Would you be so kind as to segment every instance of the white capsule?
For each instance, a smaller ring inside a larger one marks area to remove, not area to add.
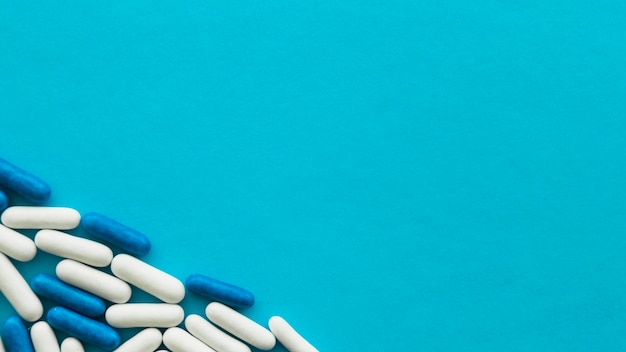
[[[173,352],[216,352],[214,350],[181,328],[175,327],[167,329],[163,335],[163,344]]]
[[[277,316],[270,317],[270,319],[268,324],[271,332],[275,335],[276,339],[290,352],[320,352],[307,341],[281,317]]]
[[[111,263],[111,269],[114,275],[127,282],[152,295],[167,303],[178,303],[185,297],[185,288],[181,281],[174,277],[136,258],[126,254],[118,254],[113,259]]]
[[[154,328],[147,328],[142,330],[117,348],[112,352],[152,352],[161,345],[162,339],[162,333],[158,329]]]
[[[216,327],[205,319],[200,316],[195,314],[191,314],[185,318],[185,328],[195,337],[217,351],[222,352],[251,352],[250,348],[246,345],[232,337]]]
[[[5,226],[16,229],[48,229],[67,230],[76,228],[79,225],[81,216],[75,209],[63,207],[48,207],[26,206],[15,206],[7,208],[2,214],[1,221]]]
[[[0,339],[0,352],[6,352],[1,338]]]
[[[11,262],[5,255],[0,253],[0,290],[20,316],[25,320],[33,322],[39,319],[43,313],[43,307],[41,302],[24,279]]]
[[[132,291],[130,286],[125,282],[113,276],[86,265],[70,259],[64,259],[56,265],[56,275],[63,281],[71,285],[75,286],[102,298],[115,303],[125,303],[130,299]]]
[[[105,313],[105,318],[108,324],[116,328],[147,327],[154,327],[163,328],[176,326],[182,322],[184,318],[184,311],[182,307],[174,304],[160,303],[128,303],[126,304],[115,304],[109,307]]]
[[[62,341],[61,346],[61,352],[85,352],[84,348],[81,342],[77,339],[73,337],[67,337]]]
[[[30,329],[30,333],[31,339],[35,352],[60,352],[59,344],[56,336],[54,332],[48,323],[44,321],[40,321],[32,325]]]
[[[35,257],[37,249],[34,242],[29,238],[20,233],[2,225],[0,225],[0,251],[13,259],[24,262],[32,260]]]
[[[261,350],[270,350],[275,346],[276,340],[273,334],[265,328],[231,308],[218,302],[212,302],[207,306],[205,311],[208,318],[215,324],[247,343]]]
[[[61,257],[75,260],[91,266],[104,267],[110,264],[113,257],[112,249],[100,243],[88,239],[75,236],[62,232],[54,230],[49,230],[45,229],[37,232],[35,239],[35,243],[38,248],[44,251]]]

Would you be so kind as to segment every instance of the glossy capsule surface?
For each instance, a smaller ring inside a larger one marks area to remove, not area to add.
[[[133,229],[99,213],[92,212],[83,215],[81,222],[83,229],[93,236],[104,241],[112,244],[135,256],[140,257],[145,255],[151,250],[151,243],[147,236]]]
[[[50,198],[51,192],[50,186],[45,181],[24,170],[1,158],[0,159],[0,186],[15,193],[32,202],[38,204],[44,203]]]
[[[119,346],[120,342],[120,336],[114,329],[107,325],[72,311],[66,308],[57,306],[50,309],[46,315],[48,323],[54,328],[62,331],[73,337],[75,337],[84,342],[105,350],[112,350]]]

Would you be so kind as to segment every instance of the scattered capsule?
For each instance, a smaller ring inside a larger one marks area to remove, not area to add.
[[[227,334],[197,314],[191,314],[185,318],[185,328],[195,337],[217,351],[224,352],[249,352],[251,351],[249,347],[243,343]]]
[[[2,211],[7,208],[9,204],[9,200],[8,197],[4,191],[0,190],[0,211]]]
[[[16,166],[5,160],[0,158],[0,186],[13,192],[36,204],[40,204],[45,202],[50,198],[51,190],[49,186],[45,181]]]
[[[151,243],[147,236],[112,219],[100,214],[91,212],[84,215],[81,221],[82,227],[90,234],[97,238],[112,244],[135,256],[140,257],[148,253],[151,248]]]
[[[31,339],[35,352],[60,352],[59,344],[56,335],[48,323],[44,321],[39,321],[31,326],[30,331],[30,335]]]
[[[249,291],[240,287],[227,283],[199,274],[192,274],[185,280],[185,287],[192,292],[199,294],[208,298],[236,308],[244,308],[252,306],[255,301],[254,295]]]
[[[8,352],[35,352],[26,327],[20,318],[16,316],[11,316],[4,321],[1,333],[2,341]]]
[[[112,352],[152,352],[160,346],[162,342],[162,333],[158,329],[154,328],[146,328],[135,335],[121,345],[116,349]]]
[[[1,220],[5,226],[15,229],[46,229],[67,230],[76,228],[79,225],[81,217],[79,212],[74,209],[65,207],[50,207],[28,206],[13,206],[8,208],[2,213]]]
[[[41,302],[24,279],[11,262],[5,255],[0,253],[0,290],[5,296],[20,316],[27,321],[33,322],[39,319],[43,313],[43,307]]]
[[[218,302],[211,302],[206,308],[205,312],[210,321],[245,342],[261,350],[270,350],[275,346],[276,340],[273,334],[268,330],[252,320],[231,308]]]
[[[56,265],[56,275],[63,281],[93,294],[106,300],[116,303],[125,303],[130,299],[132,291],[129,285],[125,282],[111,275],[86,265],[70,259],[64,259]]]
[[[120,336],[114,329],[107,325],[62,307],[57,306],[50,309],[47,314],[47,321],[53,328],[58,329],[73,337],[75,337],[84,342],[105,350],[112,350],[119,346],[120,342]]]
[[[156,327],[163,328],[176,326],[182,322],[184,318],[184,311],[182,307],[174,304],[160,303],[128,303],[126,304],[115,304],[109,307],[105,313],[105,318],[108,324],[117,328],[146,327]]]
[[[175,327],[171,327],[164,332],[163,337],[163,344],[173,352],[216,352],[214,350],[181,328]]]
[[[100,243],[88,239],[75,236],[60,231],[43,229],[37,232],[34,241],[37,247],[42,250],[51,254],[65,258],[76,260],[85,264],[97,267],[104,267],[109,265],[113,257],[113,253],[110,248]]]
[[[33,291],[40,296],[50,299],[62,306],[68,308],[86,316],[95,318],[103,315],[106,308],[104,301],[98,297],[90,293],[84,291],[76,287],[69,285],[58,279],[50,275],[41,273],[34,276],[31,280],[30,285]]]
[[[0,225],[0,252],[1,252],[14,259],[19,261],[26,262],[31,260],[36,256],[37,248],[32,240],[26,236],[16,231],[2,225]]]
[[[85,352],[85,350],[81,342],[77,339],[73,337],[67,337],[62,341],[61,348],[61,352]]]
[[[277,316],[274,316],[270,318],[268,325],[271,331],[279,342],[290,352],[320,352],[306,340],[281,317]]]

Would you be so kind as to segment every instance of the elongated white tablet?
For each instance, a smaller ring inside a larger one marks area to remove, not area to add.
[[[34,242],[29,238],[18,232],[2,225],[0,225],[0,251],[13,259],[24,262],[32,260],[35,257],[37,249]]]
[[[75,260],[91,266],[104,267],[110,264],[113,257],[113,253],[111,249],[105,245],[88,239],[75,236],[60,231],[43,229],[37,232],[34,242],[38,248],[44,251],[61,257]]]
[[[112,352],[152,352],[161,345],[162,341],[162,333],[158,329],[154,328],[147,328],[142,330],[117,348]]]
[[[290,352],[320,352],[307,341],[281,317],[277,316],[270,317],[270,319],[268,324],[271,332],[275,335],[276,339]]]
[[[61,346],[61,352],[85,352],[84,348],[81,342],[77,339],[73,337],[67,337],[62,341]]]
[[[178,305],[165,303],[128,303],[126,304],[114,304],[107,309],[105,313],[105,318],[108,324],[116,328],[147,327],[154,327],[163,328],[176,326],[182,322],[184,318],[184,311],[182,307]]]
[[[111,275],[86,265],[70,259],[64,259],[56,265],[56,275],[63,281],[71,285],[75,286],[102,298],[115,303],[125,303],[130,299],[132,291],[130,286],[125,282]]]
[[[200,316],[195,314],[191,314],[185,318],[185,328],[195,337],[217,351],[222,352],[250,352],[251,350],[248,346],[219,329],[205,319]]]
[[[212,302],[207,306],[205,311],[208,318],[215,324],[247,343],[261,350],[270,350],[276,345],[276,340],[273,334],[267,329],[238,312],[227,306],[218,302]]]
[[[0,290],[20,316],[25,320],[33,322],[39,319],[43,313],[43,307],[41,302],[24,279],[11,262],[5,255],[0,253]]]
[[[6,352],[4,346],[4,345],[1,338],[0,339],[0,352]]]
[[[79,225],[81,216],[75,209],[63,207],[48,207],[26,206],[14,206],[8,208],[2,213],[1,220],[4,225],[10,228],[19,229],[48,229],[67,230],[76,228]]]
[[[44,321],[39,321],[32,325],[30,329],[30,333],[31,339],[35,352],[60,352],[60,347],[56,336],[54,332],[48,323]]]
[[[211,348],[181,328],[173,327],[166,330],[163,335],[163,344],[173,352],[215,352],[215,350]]]
[[[113,259],[111,263],[111,269],[114,275],[123,280],[152,295],[167,303],[178,303],[185,297],[185,288],[181,281],[174,277],[136,258],[126,254],[118,254]]]

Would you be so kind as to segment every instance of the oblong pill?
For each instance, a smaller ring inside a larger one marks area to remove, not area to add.
[[[217,351],[224,352],[250,352],[251,350],[248,346],[219,329],[202,317],[196,314],[190,314],[185,319],[185,328],[195,337]]]
[[[240,308],[249,307],[253,305],[255,301],[254,295],[249,291],[243,288],[227,283],[199,274],[193,274],[188,276],[185,282],[185,287],[191,291],[216,301],[223,303],[232,307]]]
[[[75,311],[83,315],[96,318],[103,315],[106,308],[104,301],[98,297],[73,286],[69,285],[50,275],[41,273],[34,276],[31,280],[30,285],[33,291],[38,295],[55,301],[57,304]]]
[[[108,324],[117,328],[146,327],[156,327],[163,328],[175,326],[181,323],[184,318],[184,311],[182,307],[174,304],[160,303],[128,303],[126,304],[114,304],[107,309],[105,313],[105,318]]]
[[[41,302],[24,279],[11,262],[5,255],[0,253],[0,290],[22,318],[28,321],[33,322],[39,319],[43,313],[43,307]]]
[[[164,332],[163,337],[163,344],[173,352],[216,352],[214,350],[181,328],[175,327],[171,327]]]
[[[146,328],[135,335],[121,345],[116,349],[112,352],[152,352],[160,346],[162,342],[162,333],[158,329],[154,328]]]
[[[60,352],[59,344],[56,336],[54,332],[48,323],[44,321],[39,321],[31,326],[30,331],[30,335],[31,339],[35,352]]]
[[[110,264],[114,254],[110,248],[100,243],[88,239],[75,236],[60,231],[44,229],[37,232],[34,241],[37,247],[44,251],[61,257],[75,260],[91,266],[104,267]]]
[[[67,337],[62,341],[61,348],[61,352],[85,352],[85,350],[81,342],[77,339],[73,337]]]
[[[3,225],[0,225],[0,251],[13,259],[24,262],[32,260],[35,256],[37,251],[35,244],[31,239],[24,235]]]
[[[272,316],[269,320],[268,324],[271,332],[275,335],[276,339],[290,352],[320,352],[306,340],[281,317],[277,316]]]
[[[48,229],[67,230],[76,228],[80,222],[81,217],[79,212],[74,209],[65,207],[49,207],[27,206],[13,206],[8,208],[2,213],[1,220],[4,225],[10,228],[17,229]]]
[[[5,347],[8,352],[33,352],[34,350],[26,327],[20,318],[16,316],[11,316],[4,321],[1,332],[1,337]]]
[[[120,340],[120,336],[114,329],[109,326],[70,310],[66,308],[57,306],[50,309],[46,315],[48,323],[54,328],[62,331],[73,337],[77,338],[85,343],[90,344],[105,350],[112,350],[119,346]]]
[[[267,329],[231,308],[219,302],[213,302],[206,306],[205,312],[207,316],[213,323],[247,343],[261,350],[270,350],[275,346],[276,340],[273,334]]]
[[[91,212],[86,214],[82,217],[81,224],[84,229],[90,234],[97,238],[112,244],[135,256],[141,257],[149,252],[151,248],[151,243],[147,236],[112,219],[100,214]]]
[[[118,254],[113,259],[111,263],[111,269],[114,275],[123,280],[154,296],[167,303],[178,303],[185,297],[185,287],[178,279],[138,259],[126,254]]]
[[[0,186],[1,186],[17,194],[34,203],[40,204],[45,202],[50,198],[51,190],[48,184],[43,180],[20,168],[1,158],[0,159]]]
[[[106,300],[116,303],[125,303],[130,299],[132,291],[129,285],[125,282],[113,276],[86,265],[70,259],[64,259],[56,265],[56,275],[63,281],[93,294]]]
[[[9,200],[8,197],[4,191],[0,190],[0,211],[2,211],[7,208],[9,204]]]

